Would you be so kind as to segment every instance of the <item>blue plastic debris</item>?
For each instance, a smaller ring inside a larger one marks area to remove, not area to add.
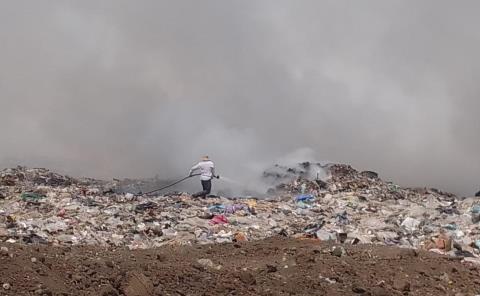
[[[475,245],[479,250],[480,248],[480,239],[475,241]]]
[[[449,223],[451,224],[447,224],[443,226],[443,228],[454,231],[455,230],[457,230],[457,225],[454,223]]]
[[[476,205],[474,205],[471,210],[472,213],[476,214],[480,213],[480,205],[478,204]]]
[[[225,211],[225,206],[223,205],[212,205],[214,206],[210,206],[208,209],[210,213],[224,213]]]
[[[302,194],[295,197],[295,199],[296,202],[309,202],[315,200],[315,196],[314,196],[311,194]]]

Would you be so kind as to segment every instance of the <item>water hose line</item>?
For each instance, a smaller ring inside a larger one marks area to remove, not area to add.
[[[158,189],[154,190],[144,193],[140,193],[140,195],[147,195],[163,190],[178,184],[190,178],[195,176],[199,176],[201,174],[194,174],[185,177],[173,183]]]

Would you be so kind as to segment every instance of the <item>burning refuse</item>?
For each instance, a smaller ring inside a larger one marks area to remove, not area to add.
[[[245,240],[256,240],[278,235],[296,238],[309,237],[321,240],[331,240],[347,244],[371,243],[430,249],[436,252],[447,253],[453,256],[460,255],[475,260],[480,254],[479,218],[480,206],[476,198],[462,198],[434,189],[419,189],[403,188],[393,183],[383,181],[376,172],[366,171],[360,172],[347,165],[302,163],[295,167],[276,166],[266,171],[263,177],[276,184],[265,198],[230,198],[214,196],[203,200],[193,198],[188,193],[176,192],[153,196],[137,195],[125,192],[126,184],[135,184],[134,188],[148,184],[151,180],[122,180],[104,181],[85,178],[74,178],[57,174],[45,169],[30,169],[23,167],[3,170],[0,174],[0,241],[30,244],[126,246],[133,249],[157,247],[168,244],[204,244]],[[319,167],[323,170],[320,178],[315,172]]]

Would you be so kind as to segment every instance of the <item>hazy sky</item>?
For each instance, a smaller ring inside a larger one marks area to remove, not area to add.
[[[405,185],[428,185],[466,195],[475,193],[480,187],[480,58],[479,1],[406,1],[305,1],[204,1],[107,1],[30,1],[0,1],[0,167],[21,164],[54,168],[71,174],[101,177],[182,176],[201,155],[208,154],[217,162],[218,171],[241,181],[253,176],[261,167],[291,156],[348,163],[358,168],[376,170],[384,177]]]

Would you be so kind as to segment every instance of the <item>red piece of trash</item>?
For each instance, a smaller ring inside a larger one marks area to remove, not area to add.
[[[213,217],[210,222],[212,224],[227,224],[229,223],[227,218],[223,215],[217,215]]]
[[[65,209],[61,209],[57,214],[57,216],[62,217],[64,217],[66,213]]]

